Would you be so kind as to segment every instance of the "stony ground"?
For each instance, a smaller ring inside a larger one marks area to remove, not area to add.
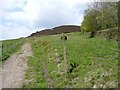
[[[31,47],[32,46],[28,43],[27,43],[23,45],[20,51],[19,51],[14,54],[7,60],[6,61],[3,65],[2,68],[2,74],[0,74],[0,77],[2,77],[2,88],[18,88],[22,87],[22,84],[24,80],[25,75],[25,71],[27,67],[27,58],[30,56],[32,56]]]

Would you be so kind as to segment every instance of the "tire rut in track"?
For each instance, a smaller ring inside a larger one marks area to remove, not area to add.
[[[48,72],[46,65],[44,61],[41,61],[43,69],[44,75],[44,77],[47,83],[48,88],[52,88],[53,86],[53,82],[51,78],[49,77]]]

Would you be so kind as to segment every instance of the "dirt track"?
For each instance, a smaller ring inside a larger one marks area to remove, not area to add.
[[[28,56],[32,56],[31,47],[31,45],[27,43],[28,44],[24,44],[22,47],[22,50],[18,52],[13,55],[7,60],[6,61],[3,66],[2,69],[2,88],[20,88],[22,87],[22,83],[24,79],[25,75],[25,71],[27,67],[27,60]]]

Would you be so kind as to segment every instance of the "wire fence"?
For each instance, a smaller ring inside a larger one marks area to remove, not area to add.
[[[7,59],[13,52],[17,50],[17,48],[18,48],[23,44],[25,40],[23,39],[19,39],[17,40],[10,41],[4,42],[3,41],[1,46],[0,44],[0,49],[2,50],[1,53],[0,58],[2,61]]]

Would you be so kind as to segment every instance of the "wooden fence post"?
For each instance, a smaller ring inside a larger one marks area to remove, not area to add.
[[[10,48],[11,46],[11,51],[13,47],[12,42]]]
[[[66,49],[66,42],[67,38],[63,32],[61,37],[63,44],[63,48],[64,60],[64,72],[67,73],[67,62]]]
[[[9,44],[7,44],[7,53],[9,50]]]
[[[4,53],[3,50],[4,52],[3,43],[2,45],[2,54]]]

